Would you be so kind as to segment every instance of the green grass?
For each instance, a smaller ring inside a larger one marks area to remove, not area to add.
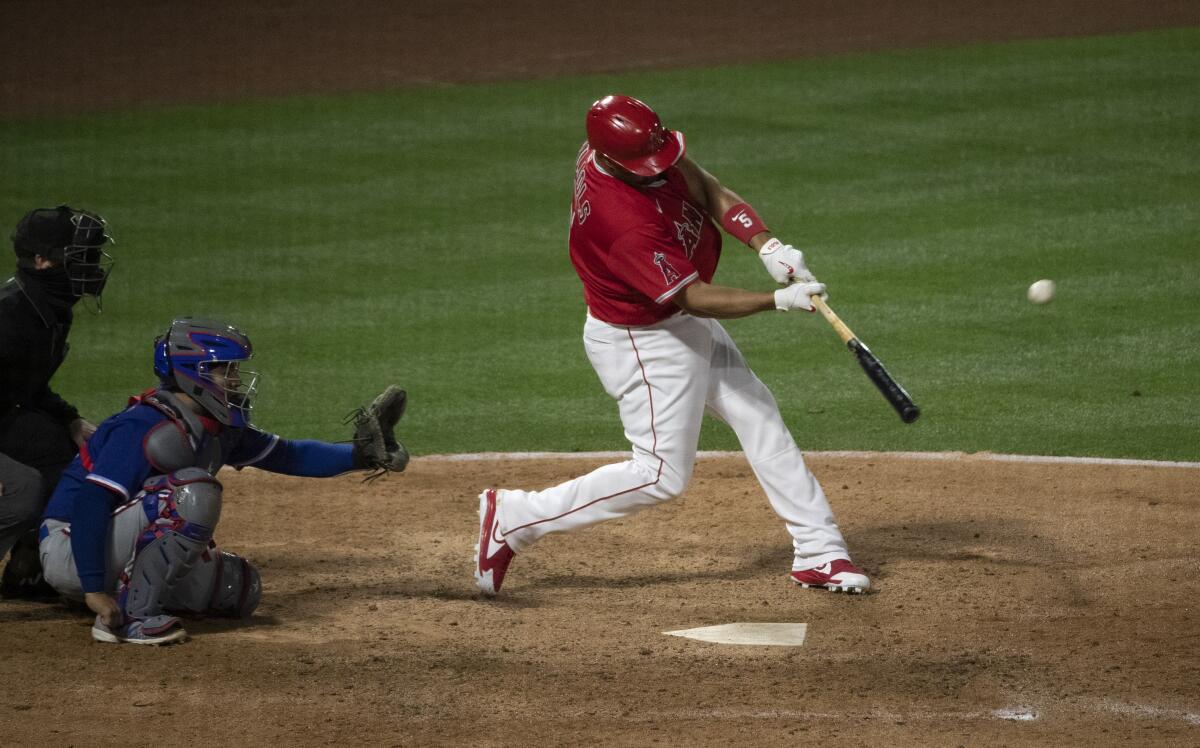
[[[0,123],[0,225],[11,226],[30,206],[66,201],[104,213],[117,237],[118,264],[101,317],[79,313],[70,358],[54,386],[97,421],[151,381],[151,340],[175,314],[217,315],[241,325],[255,340],[263,383],[258,418],[264,427],[295,437],[344,438],[340,416],[393,380],[410,389],[411,406],[402,431],[416,453],[624,448],[615,406],[601,391],[579,345],[584,306],[565,249],[573,161],[589,102],[612,90],[639,95],[688,135],[691,156],[752,202],[780,237],[805,249],[835,308],[912,392],[925,416],[913,426],[901,425],[824,322],[816,316],[767,314],[726,324],[755,369],[772,389],[804,449],[976,450],[1196,460],[1200,451],[1200,29],[1119,36],[901,52],[691,71],[396,91],[387,94],[297,98]],[[752,255],[729,239],[717,282],[766,289],[767,277]],[[1024,301],[1025,287],[1042,276],[1059,282],[1059,299],[1041,308]],[[737,448],[729,429],[709,423],[702,448]]]

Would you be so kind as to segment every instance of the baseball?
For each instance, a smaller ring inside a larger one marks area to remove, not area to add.
[[[1044,304],[1049,302],[1054,298],[1056,286],[1054,281],[1047,279],[1041,279],[1030,285],[1027,292],[1027,296],[1030,302],[1037,304]]]

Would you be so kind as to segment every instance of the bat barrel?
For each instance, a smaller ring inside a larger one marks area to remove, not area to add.
[[[920,409],[912,400],[911,396],[899,385],[865,344],[855,338],[847,343],[848,348],[854,353],[864,371],[906,425],[915,421],[920,417]]]

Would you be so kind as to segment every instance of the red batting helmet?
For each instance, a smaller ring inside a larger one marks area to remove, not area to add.
[[[686,150],[682,133],[665,129],[656,113],[641,100],[621,95],[609,95],[595,102],[589,110],[587,117],[587,133],[589,146],[638,176],[652,176],[667,170],[680,159]]]

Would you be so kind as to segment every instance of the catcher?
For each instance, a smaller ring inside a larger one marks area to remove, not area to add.
[[[40,554],[46,580],[64,597],[82,601],[97,615],[91,634],[96,641],[164,645],[187,637],[176,611],[242,618],[253,614],[261,594],[259,571],[246,559],[218,548],[213,539],[222,504],[222,487],[216,476],[220,466],[253,467],[288,475],[328,477],[354,470],[371,470],[375,476],[404,470],[410,457],[392,433],[406,406],[406,392],[394,386],[354,414],[355,432],[350,444],[284,439],[251,426],[250,416],[257,375],[240,367],[253,355],[250,340],[235,327],[213,320],[177,318],[155,343],[154,366],[160,385],[132,398],[127,409],[103,421],[67,469],[50,500],[40,528]]]

